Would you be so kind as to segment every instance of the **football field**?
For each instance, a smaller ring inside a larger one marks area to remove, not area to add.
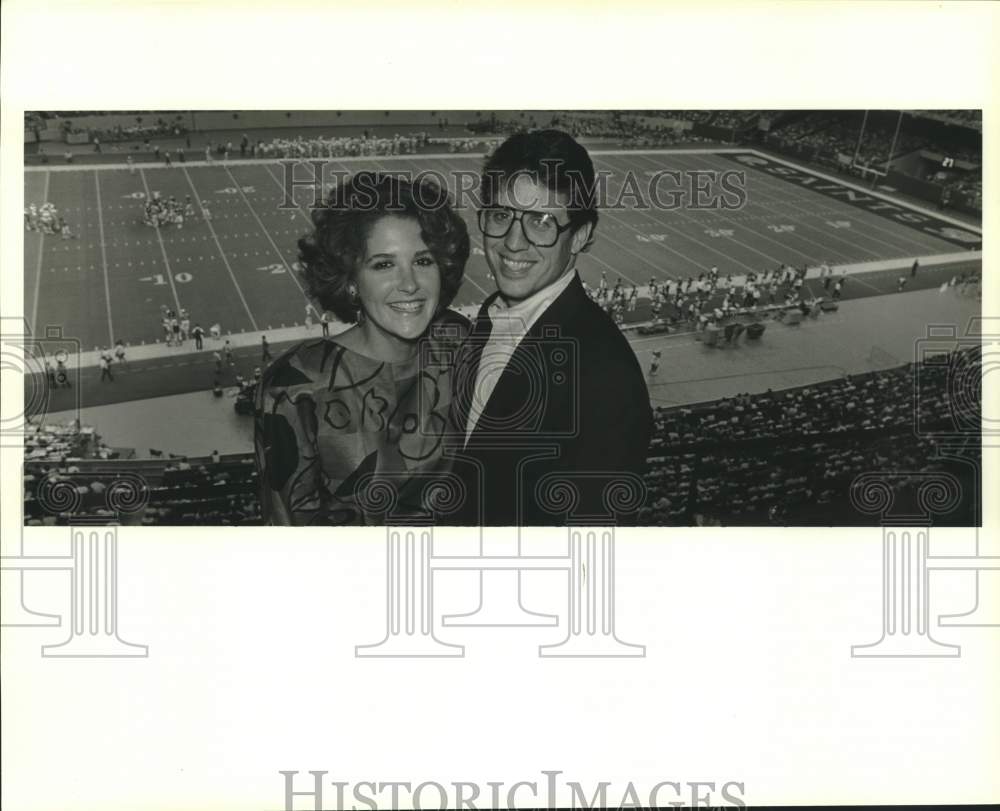
[[[78,338],[84,351],[122,340],[132,345],[161,341],[161,304],[189,310],[193,324],[219,324],[224,332],[260,332],[303,323],[308,298],[294,268],[297,239],[310,230],[311,189],[296,187],[295,207],[283,207],[285,166],[276,161],[180,162],[171,167],[73,166],[31,168],[25,172],[25,205],[52,201],[73,229],[75,239],[25,232],[24,313],[36,335],[49,325],[62,327],[64,336]],[[981,245],[979,230],[931,211],[912,208],[844,180],[828,177],[746,150],[593,151],[596,169],[608,173],[606,193],[623,205],[602,207],[594,247],[578,261],[581,276],[594,286],[604,272],[612,285],[619,275],[626,285],[698,275],[713,266],[734,276],[787,264],[848,264],[949,254]],[[745,172],[746,201],[737,209],[636,205],[625,185],[645,183],[663,172]],[[332,171],[348,173],[362,169],[435,173],[452,183],[456,173],[475,174],[482,165],[482,156],[452,154],[322,159]],[[142,224],[143,201],[154,192],[210,207],[212,217],[154,229]],[[455,305],[475,305],[495,289],[483,257],[473,208],[459,209],[469,226],[474,249]],[[857,275],[859,283],[887,293],[894,290],[896,273]],[[307,177],[307,167],[299,166],[295,177]]]

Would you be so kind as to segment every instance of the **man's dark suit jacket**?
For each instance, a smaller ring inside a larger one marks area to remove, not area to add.
[[[473,329],[456,358],[450,452],[454,457],[454,470],[466,489],[461,509],[440,519],[440,523],[531,526],[585,523],[620,525],[634,523],[645,494],[641,478],[651,435],[652,417],[648,392],[637,358],[619,328],[587,295],[577,275],[570,284],[540,316],[516,348],[464,448],[465,428],[483,346],[491,329],[487,311],[496,294],[485,301]]]

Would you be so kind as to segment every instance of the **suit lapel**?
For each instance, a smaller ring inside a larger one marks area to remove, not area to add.
[[[519,343],[491,395],[481,415],[502,421],[504,416],[517,412],[532,395],[532,389],[540,384],[544,389],[548,376],[544,353],[540,353],[540,343],[555,327],[561,340],[567,336],[566,328],[581,316],[580,297],[588,301],[579,279],[576,275],[567,287],[539,317]],[[470,445],[475,439],[490,435],[489,431],[480,428],[484,421],[480,419],[470,439]],[[538,366],[540,361],[543,365],[541,372],[545,378],[532,385],[531,372]],[[495,299],[495,294],[485,303],[484,308]],[[482,343],[478,354],[482,355]],[[478,372],[478,356],[475,363]],[[552,402],[548,400],[547,405],[552,406]]]

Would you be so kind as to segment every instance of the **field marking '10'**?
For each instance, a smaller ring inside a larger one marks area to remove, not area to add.
[[[168,282],[162,274],[156,274],[146,277],[142,277],[138,280],[146,282],[152,281],[155,286],[166,285]],[[173,275],[174,281],[180,283],[187,283],[193,281],[193,274],[186,272],[181,272]]]

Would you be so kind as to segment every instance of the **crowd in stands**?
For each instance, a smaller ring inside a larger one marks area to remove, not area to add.
[[[714,111],[709,110],[647,110],[637,113],[643,116],[688,121],[696,123],[707,123]]]
[[[880,166],[890,159],[889,153],[895,137],[896,141],[892,159],[920,148],[978,165],[981,161],[981,148],[959,143],[943,134],[936,137],[926,133],[920,134],[907,132],[906,119],[897,135],[894,122],[867,120],[862,134],[861,121],[828,112],[816,112],[773,130],[765,137],[768,142],[784,146],[810,150],[815,157],[822,153],[829,157],[843,155],[853,160],[856,152],[858,164]],[[863,136],[859,145],[859,135]]]
[[[742,129],[755,124],[760,115],[760,111],[718,111],[714,115],[707,123],[719,127],[733,129]]]
[[[26,431],[24,439],[24,461],[52,463],[71,466],[74,460],[89,459],[112,459],[117,457],[117,452],[103,443],[93,427],[83,426],[77,421],[61,424],[46,424],[35,426],[31,431]]]
[[[974,109],[963,109],[961,110],[924,110],[912,111],[917,115],[951,124],[973,128],[982,131],[982,111]]]
[[[863,516],[849,514],[848,488],[859,473],[880,470],[918,472],[948,468],[938,456],[939,442],[931,431],[953,432],[953,408],[963,407],[964,398],[955,391],[955,367],[974,368],[981,362],[979,346],[956,350],[945,364],[900,366],[784,391],[738,395],[699,405],[656,409],[654,433],[648,454],[648,498],[640,522],[652,525],[806,523],[865,523]],[[151,525],[219,525],[260,523],[253,454],[144,460],[119,460],[92,429],[74,423],[42,427],[26,438],[25,511],[27,523],[69,523],[84,516]],[[140,484],[130,501],[136,509],[116,514],[108,494],[123,477]],[[53,497],[53,484],[71,490]],[[918,423],[924,430],[918,438],[913,429]]]
[[[444,146],[449,153],[465,153],[490,154],[500,143],[499,139],[431,139],[427,142],[432,145]]]
[[[170,123],[161,118],[152,124],[145,124],[139,123],[129,126],[116,125],[107,129],[101,129],[91,128],[87,130],[92,140],[97,139],[103,142],[119,142],[146,139],[158,136],[178,136],[185,135],[188,130],[181,122]]]
[[[361,136],[349,137],[321,137],[307,138],[300,136],[293,139],[276,137],[269,142],[259,140],[252,144],[241,144],[241,156],[268,158],[332,158],[349,156],[414,154],[428,142],[428,133],[395,134],[391,137],[375,137],[366,131]],[[216,149],[226,157],[233,152],[232,144],[220,145]]]
[[[210,460],[192,463],[182,459],[166,467],[161,481],[151,489],[150,505],[146,507],[141,520],[144,525],[244,525],[260,523],[259,505],[256,490],[257,473],[252,455],[242,455],[232,461]]]
[[[654,524],[803,522],[811,516],[828,515],[831,523],[846,523],[843,509],[848,501],[848,487],[859,473],[875,470],[924,471],[943,466],[935,457],[938,444],[932,435],[914,436],[915,418],[924,426],[937,425],[950,429],[950,401],[954,398],[947,365],[924,366],[920,371],[921,386],[915,415],[913,390],[916,373],[913,363],[895,369],[864,374],[789,391],[737,396],[697,406],[656,410],[654,436],[649,453],[650,469],[646,479],[651,493],[641,521]],[[976,353],[976,348],[957,351]]]
[[[137,116],[135,124],[127,126],[120,124],[105,128],[87,127],[76,124],[72,116],[78,115],[88,117],[102,115],[101,112],[66,113],[26,112],[24,118],[24,130],[38,133],[53,124],[63,134],[75,134],[86,133],[88,142],[118,142],[144,139],[156,136],[179,136],[187,133],[187,128],[180,119],[170,122],[161,117],[151,123],[145,122],[142,116]],[[121,116],[120,112],[106,114]]]
[[[890,159],[923,146],[926,142],[925,138],[901,132],[897,135],[893,130],[879,128],[872,124],[867,125],[863,131],[858,123],[844,121],[825,113],[817,113],[770,133],[767,140],[786,146],[811,149],[815,155],[821,152],[831,156],[841,155],[849,157],[853,161],[857,153],[857,163],[882,168]],[[889,156],[895,139],[894,153]]]
[[[26,523],[30,525],[47,524],[66,524],[86,518],[100,518],[121,523],[149,525],[253,525],[261,522],[256,491],[257,474],[252,454],[241,454],[225,458],[214,452],[210,457],[197,459],[173,457],[168,461],[135,460],[103,464],[54,465],[26,463],[24,482]]]

